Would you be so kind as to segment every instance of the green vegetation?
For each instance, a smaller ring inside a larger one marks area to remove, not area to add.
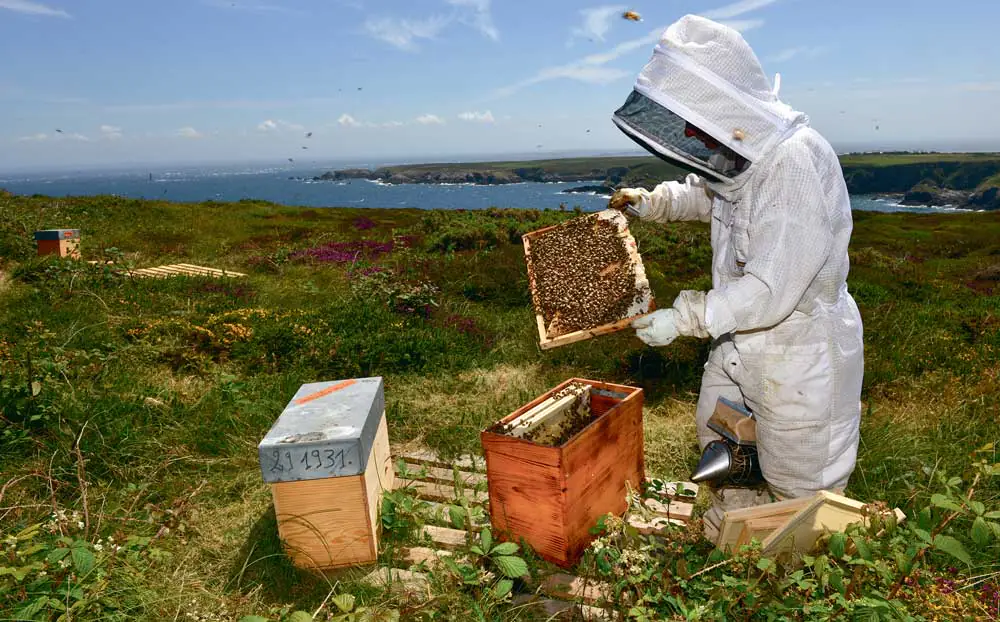
[[[560,211],[423,212],[416,210],[298,210],[261,202],[182,204],[103,197],[60,199],[0,195],[0,539],[0,619],[227,620],[256,615],[271,620],[450,619],[526,619],[509,594],[529,588],[512,579],[522,561],[534,572],[540,564],[529,551],[499,550],[478,527],[454,565],[435,572],[428,604],[360,584],[353,572],[324,577],[294,569],[280,552],[268,489],[261,480],[255,447],[301,383],[357,376],[384,375],[392,444],[424,444],[446,456],[478,451],[478,431],[570,376],[591,377],[644,387],[647,469],[660,478],[685,479],[697,460],[693,415],[707,343],[684,338],[663,349],[644,348],[629,331],[543,353],[538,350],[519,234],[574,216]],[[865,320],[866,370],[861,450],[848,495],[901,507],[911,518],[902,526],[886,524],[882,536],[859,530],[829,539],[799,568],[762,561],[753,549],[722,559],[692,533],[681,531],[658,545],[607,521],[601,544],[579,569],[615,584],[629,619],[701,619],[866,617],[870,619],[983,619],[998,612],[985,587],[998,583],[1000,480],[995,473],[1000,422],[1000,214],[924,215],[857,213],[850,283]],[[682,289],[706,289],[711,285],[708,228],[694,223],[660,227],[636,223],[635,228],[655,294],[664,306]],[[425,509],[403,490],[385,497],[386,556],[411,539]],[[249,273],[246,279],[132,279],[118,269],[188,262]],[[81,228],[85,262],[34,257],[32,231],[60,227]]]

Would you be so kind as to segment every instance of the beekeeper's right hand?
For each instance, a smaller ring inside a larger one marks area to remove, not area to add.
[[[649,212],[650,207],[649,192],[641,188],[624,188],[616,191],[612,196],[608,204],[609,209],[613,209],[626,212],[628,214],[642,218]]]
[[[661,183],[651,191],[640,188],[626,188],[616,191],[609,202],[609,208],[619,210],[648,221],[663,223],[678,221],[697,220],[710,223],[713,203],[711,192],[704,179],[690,173],[682,182],[670,181]]]

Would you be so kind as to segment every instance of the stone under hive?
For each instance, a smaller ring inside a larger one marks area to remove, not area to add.
[[[377,556],[379,516],[382,492],[393,488],[394,480],[385,414],[383,382],[381,377],[303,384],[258,447],[260,466],[264,479],[271,487],[279,533],[285,551],[296,565],[303,568],[326,569],[374,562]]]
[[[523,240],[529,280],[541,349],[549,349],[625,329],[635,319],[655,310],[655,304],[635,239],[629,232],[626,217],[617,211],[607,210],[599,213],[582,216],[557,225],[525,234]]]

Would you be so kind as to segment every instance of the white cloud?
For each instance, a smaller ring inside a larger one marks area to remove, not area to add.
[[[491,111],[488,110],[484,112],[474,111],[460,113],[458,116],[459,119],[466,121],[486,123],[494,123],[495,119]]]
[[[828,48],[825,46],[799,46],[785,49],[767,58],[766,62],[779,63],[788,61],[798,57],[813,58],[826,52]]]
[[[285,130],[296,132],[304,131],[304,126],[282,120],[274,120],[268,119],[258,124],[257,129],[263,132],[275,132]]]
[[[499,32],[493,22],[490,8],[491,0],[448,0],[449,5],[460,7],[470,7],[474,11],[471,18],[460,16],[458,21],[472,26],[478,30],[485,36],[494,41],[499,41]]]
[[[33,135],[20,137],[16,140],[19,142],[40,142],[45,141],[49,139],[48,135],[44,133],[40,133]]]
[[[444,120],[436,115],[432,114],[425,114],[417,117],[416,122],[423,125],[441,125],[446,124]]]
[[[405,51],[415,51],[419,49],[416,43],[419,39],[433,40],[445,29],[456,22],[473,27],[491,40],[499,41],[499,33],[493,21],[489,0],[446,0],[447,4],[457,8],[451,15],[434,15],[420,19],[411,19],[395,17],[373,17],[365,21],[364,29],[370,36]]]
[[[0,0],[0,9],[5,9],[25,14],[66,18],[71,18],[71,15],[64,10],[52,8],[40,3],[28,0]]]
[[[433,39],[449,24],[449,18],[438,16],[433,16],[428,18],[419,20],[411,20],[387,17],[370,19],[365,22],[364,27],[368,34],[374,38],[385,42],[404,51],[416,51],[418,48],[414,42],[417,39]]]
[[[505,97],[529,86],[555,79],[570,79],[590,84],[605,85],[634,74],[636,70],[628,71],[603,66],[633,51],[650,46],[658,41],[666,27],[662,27],[651,31],[641,37],[620,43],[605,52],[589,55],[568,64],[540,69],[535,75],[520,82],[498,89],[493,93],[493,97]],[[728,19],[771,4],[778,0],[743,0],[708,12],[716,15],[721,19]],[[745,32],[762,26],[765,21],[756,19],[722,21],[722,23],[740,32]]]
[[[748,19],[746,20],[721,20],[720,23],[729,27],[741,33],[745,33],[749,31],[760,27],[764,25],[765,21],[761,19]]]
[[[401,127],[406,124],[400,121],[394,120],[378,123],[367,121],[361,121],[355,118],[351,114],[343,113],[336,122],[342,127],[357,128],[391,129]]]
[[[203,137],[203,134],[197,131],[195,128],[189,126],[178,129],[175,134],[180,137],[194,139],[198,139]]]
[[[605,5],[597,7],[580,10],[584,23],[579,27],[573,29],[572,38],[584,38],[590,40],[604,41],[605,35],[611,28],[612,21],[620,17],[627,7],[623,5]]]
[[[110,140],[117,140],[122,138],[123,136],[122,128],[114,126],[107,125],[103,125],[99,128],[103,138]]]
[[[779,0],[741,0],[715,9],[700,13],[701,16],[715,20],[724,20],[734,18],[758,9],[766,7],[778,1]]]
[[[337,123],[344,127],[360,127],[362,124],[349,114],[345,113],[339,117]]]

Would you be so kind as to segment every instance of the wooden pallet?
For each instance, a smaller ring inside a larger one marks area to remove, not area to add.
[[[165,278],[175,276],[201,276],[217,278],[231,278],[246,277],[246,274],[236,272],[205,267],[188,264],[173,264],[167,265],[133,270],[129,273],[136,278]]]
[[[470,506],[484,508],[484,518],[474,531],[489,523],[485,463],[482,457],[465,457],[455,461],[443,461],[430,452],[407,452],[395,456],[396,463],[402,460],[410,477],[396,477],[396,489],[406,487],[430,505],[436,524],[427,524],[422,531],[423,545],[407,547],[396,554],[393,567],[380,567],[368,574],[364,580],[371,584],[406,592],[415,597],[430,598],[430,577],[427,571],[440,563],[441,558],[455,555],[466,546],[470,534],[465,530],[456,529],[446,524],[447,505],[457,504],[456,477],[463,489],[463,495]],[[532,592],[514,594],[513,603],[546,618],[571,616],[575,619],[596,620],[611,619],[611,613],[603,607],[613,598],[610,584],[566,573],[554,567],[537,581],[525,576],[522,581]],[[662,535],[676,525],[684,526],[691,518],[693,507],[690,496],[685,500],[644,500],[645,509],[652,519],[631,515],[628,522],[644,534]],[[683,483],[688,494],[697,492],[697,484]],[[667,490],[677,490],[677,483],[666,483]]]

